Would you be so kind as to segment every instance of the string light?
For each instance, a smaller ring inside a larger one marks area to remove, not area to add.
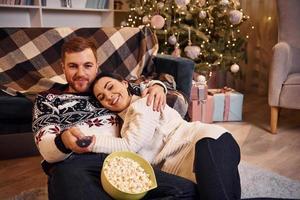
[[[193,44],[198,46],[202,49],[199,55],[202,55],[200,60],[196,59],[197,67],[203,64],[207,67],[211,67],[222,64],[222,65],[227,66],[229,62],[240,58],[238,55],[233,57],[234,51],[239,51],[239,48],[234,48],[238,46],[239,47],[238,42],[244,42],[240,38],[240,32],[239,25],[231,24],[229,20],[221,18],[222,23],[215,22],[215,18],[209,16],[216,16],[220,15],[228,18],[228,12],[233,9],[239,10],[243,13],[243,9],[237,9],[231,3],[226,6],[220,7],[220,9],[215,11],[216,10],[206,10],[207,6],[214,6],[214,4],[218,5],[218,1],[198,0],[193,0],[194,3],[186,6],[179,6],[173,1],[151,0],[145,0],[141,1],[133,1],[135,6],[129,10],[135,12],[130,14],[126,24],[122,23],[122,28],[126,25],[133,27],[143,23],[148,27],[155,28],[149,23],[152,16],[159,14],[162,15],[166,25],[162,30],[155,30],[156,34],[163,36],[164,40],[161,41],[162,48],[167,48],[163,45],[174,47],[169,44],[168,39],[169,36],[174,34],[176,36],[177,44],[181,44],[180,48],[185,48],[185,37],[186,31],[184,26],[189,26],[193,27],[195,31],[192,36]],[[218,42],[213,33],[217,34],[222,31],[224,31],[226,37],[224,46],[217,46],[214,42]],[[211,63],[211,61],[207,62],[207,57],[210,52],[217,56],[217,60]],[[195,16],[194,14],[198,15],[200,10],[204,10],[207,14],[203,20],[200,16]],[[242,22],[243,22],[250,18],[249,15],[242,13]],[[165,49],[159,50],[161,54],[169,54],[169,52]],[[164,2],[162,9],[156,5],[159,2]],[[200,7],[199,2],[203,1],[204,1],[206,7]],[[265,20],[273,20],[271,16],[265,16]],[[141,21],[145,21],[143,17],[147,17],[148,15],[147,23]],[[245,33],[245,38],[249,39],[249,34]],[[207,37],[203,41],[202,33]],[[223,50],[225,45],[225,50],[219,52],[219,48]],[[194,19],[189,18],[190,14]],[[248,28],[254,29],[254,26]],[[227,52],[224,58],[224,52]],[[183,34],[182,38],[178,37]]]

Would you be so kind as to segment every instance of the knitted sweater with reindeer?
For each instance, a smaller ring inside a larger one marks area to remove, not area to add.
[[[33,109],[33,118],[32,127],[36,144],[40,153],[47,162],[52,163],[64,160],[73,152],[66,148],[61,139],[61,133],[65,130],[76,125],[85,135],[104,135],[118,137],[119,135],[119,129],[118,118],[116,114],[102,107],[92,95],[91,93],[81,93],[77,94],[64,92],[66,87],[54,89],[39,94],[36,98]]]

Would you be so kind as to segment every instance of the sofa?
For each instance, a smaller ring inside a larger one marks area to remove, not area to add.
[[[157,55],[158,43],[155,35],[148,27],[130,28],[80,28],[60,27],[58,28],[0,28],[0,122],[0,159],[7,159],[34,155],[38,154],[33,138],[31,130],[32,106],[36,94],[42,91],[49,89],[58,84],[64,84],[66,83],[60,63],[60,49],[62,44],[70,38],[74,36],[80,36],[88,38],[94,41],[97,47],[97,54],[99,62],[100,71],[108,71],[118,73],[134,83],[138,82],[142,78],[160,78],[164,77],[163,80],[168,85],[176,86],[176,90],[169,88],[167,99],[168,104],[178,110],[184,116],[185,115],[190,94],[194,64],[191,60],[163,55]]]

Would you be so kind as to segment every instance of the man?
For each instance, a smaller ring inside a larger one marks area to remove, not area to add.
[[[75,37],[63,45],[62,50],[62,66],[68,83],[67,85],[44,92],[38,95],[35,101],[33,113],[33,131],[35,134],[35,141],[41,154],[45,160],[42,165],[45,171],[49,176],[48,183],[48,187],[49,199],[73,199],[86,199],[90,200],[95,199],[112,199],[104,192],[100,182],[100,173],[106,154],[91,152],[90,146],[95,143],[95,137],[92,143],[87,147],[79,147],[75,142],[87,135],[104,134],[115,137],[119,137],[119,124],[116,115],[105,109],[100,106],[89,90],[89,87],[93,81],[98,71],[96,51],[96,47],[92,42],[80,37]],[[151,191],[147,194],[146,199],[193,199],[195,196],[195,187],[194,183],[185,179],[156,170],[155,172],[158,184],[158,188]],[[148,87],[143,94],[149,93],[148,104],[154,101],[153,105],[153,109],[159,111],[166,101],[163,87],[159,85],[150,83]]]

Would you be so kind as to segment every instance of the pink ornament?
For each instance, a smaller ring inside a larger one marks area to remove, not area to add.
[[[207,15],[208,14],[204,11],[202,9],[199,13],[199,18],[201,19],[205,19]]]
[[[154,15],[151,19],[151,26],[155,29],[159,29],[163,28],[163,27],[165,23],[165,19],[160,15]]]
[[[227,0],[221,0],[219,3],[219,5],[223,6],[227,6],[229,3],[229,1]]]
[[[200,47],[196,46],[186,46],[184,50],[184,51],[187,56],[188,57],[194,60],[195,59],[200,55]]]
[[[144,16],[142,19],[143,24],[148,24],[150,21],[148,16]]]
[[[177,40],[175,35],[173,35],[175,34],[171,35],[168,39],[169,44],[174,45],[176,44]]]
[[[229,12],[229,21],[234,25],[236,25],[240,23],[242,19],[243,13],[237,10],[233,10]]]
[[[176,4],[179,6],[185,6],[190,3],[190,0],[175,0]]]

